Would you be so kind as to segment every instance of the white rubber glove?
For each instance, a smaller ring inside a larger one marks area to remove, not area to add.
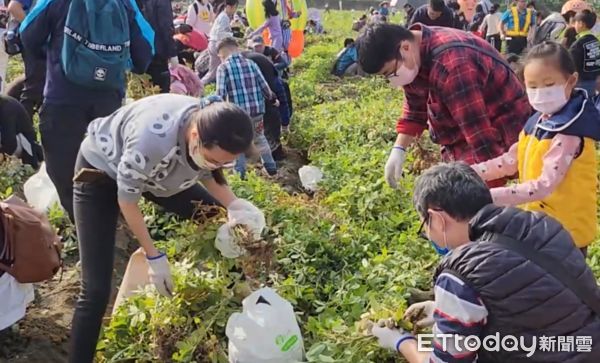
[[[164,296],[171,297],[173,292],[174,286],[171,274],[170,267],[166,254],[163,253],[158,256],[150,258],[147,257],[147,262],[149,266],[148,273],[150,282],[154,284],[157,290],[160,294]]]
[[[402,178],[402,168],[404,163],[406,159],[406,152],[404,148],[400,146],[394,146],[392,150],[385,166],[385,178],[390,187],[396,189],[398,181]]]
[[[415,323],[418,327],[422,328],[429,327],[433,326],[434,322],[433,314],[435,309],[435,305],[434,301],[424,301],[412,305],[406,310],[404,314],[405,318],[415,317],[418,319]]]
[[[175,66],[179,65],[179,61],[178,57],[173,57],[169,59],[169,62],[170,66],[176,67]]]
[[[215,240],[215,246],[221,253],[223,257],[230,258],[237,258],[243,255],[246,251],[235,243],[233,237],[231,233],[231,228],[227,222],[218,229],[217,234]]]
[[[256,238],[260,238],[262,232],[266,225],[265,218],[263,212],[247,200],[241,199],[236,199],[228,205],[228,226],[233,227],[240,224],[245,225],[253,232]]]
[[[372,333],[378,340],[379,345],[383,348],[390,349],[390,350],[399,351],[400,346],[405,340],[415,339],[415,337],[401,329],[391,329],[386,327],[382,327],[375,325],[372,329]]]
[[[215,240],[215,246],[225,258],[238,258],[246,252],[235,243],[232,233],[232,228],[238,225],[243,225],[247,226],[254,236],[255,240],[261,237],[263,230],[266,226],[266,222],[263,212],[247,200],[241,199],[236,199],[228,205],[228,222],[222,225],[218,230]]]

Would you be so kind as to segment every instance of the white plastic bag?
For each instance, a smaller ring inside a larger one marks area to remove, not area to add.
[[[229,340],[229,363],[289,363],[302,362],[304,353],[303,339],[291,304],[280,296],[273,290],[269,288],[262,288],[243,300],[243,313],[235,313],[230,316],[226,329],[226,334]]]
[[[24,194],[27,201],[36,211],[44,213],[47,212],[56,202],[60,207],[59,197],[57,191],[47,173],[45,163],[42,163],[40,168],[37,173],[31,176],[24,184]]]
[[[232,228],[241,224],[247,226],[254,235],[254,239],[259,239],[266,225],[264,214],[256,207],[251,203],[243,199],[237,199],[230,204],[228,208],[228,222],[224,224],[219,228],[215,241],[215,246],[225,258],[237,258],[246,252],[235,243],[232,233]]]
[[[0,278],[0,295],[2,298],[2,303],[0,303],[0,331],[14,324],[20,320],[25,316],[27,305],[34,300],[34,291],[33,284],[29,283],[24,284],[20,283],[11,275],[5,272]]]
[[[315,166],[311,166],[305,165],[298,170],[299,176],[303,187],[308,190],[314,192],[318,189],[318,184],[323,178],[323,174],[321,170]]]

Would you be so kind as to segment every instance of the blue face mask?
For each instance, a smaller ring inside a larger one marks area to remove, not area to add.
[[[449,253],[449,249],[446,247],[443,248],[436,244],[434,241],[430,240],[429,241],[435,250],[439,255],[444,256],[448,254]]]

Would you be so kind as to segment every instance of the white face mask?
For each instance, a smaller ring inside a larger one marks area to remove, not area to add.
[[[547,115],[553,114],[563,108],[568,101],[565,90],[566,84],[561,85],[556,85],[548,87],[538,88],[537,89],[527,88],[527,93],[530,104],[536,110]]]
[[[413,82],[417,76],[419,72],[419,68],[416,62],[415,56],[413,54],[413,63],[416,67],[414,69],[410,69],[406,67],[404,63],[396,69],[395,76],[388,77],[389,80],[392,87],[396,88],[400,88],[409,84]]]
[[[202,146],[197,146],[199,147],[194,146],[194,143],[189,142],[189,154],[191,158],[198,168],[206,170],[215,170],[221,168],[219,166],[207,161],[204,157],[202,151]],[[200,145],[198,142],[196,145]]]

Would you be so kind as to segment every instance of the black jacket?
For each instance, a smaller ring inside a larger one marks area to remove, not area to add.
[[[170,0],[137,0],[138,5],[142,13],[155,32],[155,51],[154,60],[167,60],[178,55],[175,42],[173,38],[174,33],[173,14]]]
[[[524,351],[478,352],[478,362],[600,362],[600,335],[600,318],[569,289],[547,272],[519,254],[490,241],[492,234],[500,234],[531,245],[537,250],[548,255],[561,262],[571,274],[600,300],[600,289],[580,250],[575,245],[569,233],[555,220],[545,214],[528,212],[513,208],[504,208],[490,205],[483,208],[471,222],[471,242],[456,249],[446,256],[436,271],[435,277],[445,271],[460,278],[478,292],[489,313],[483,334],[487,336],[498,333],[502,336],[511,335],[525,339],[527,347],[531,345],[532,337],[538,337],[538,349],[529,359]],[[591,337],[593,344],[591,353],[571,352],[546,352],[539,349],[539,336],[557,336]]]
[[[256,63],[270,88],[273,92],[276,87],[276,79],[278,76],[277,70],[276,70],[272,61],[264,55],[259,53],[248,51],[246,51],[241,53],[245,58],[249,59]]]
[[[17,151],[20,137],[24,137],[26,141],[21,140],[22,149],[20,157],[23,163],[31,165],[35,169],[39,168],[39,163],[44,160],[42,150],[36,139],[36,134],[31,120],[25,109],[20,102],[10,96],[0,95],[0,153],[12,155]],[[24,146],[25,142],[29,145]]]
[[[580,80],[595,80],[600,74],[600,41],[591,33],[578,38],[569,49],[574,61]]]
[[[410,25],[417,23],[421,23],[428,26],[454,27],[454,20],[452,11],[446,6],[439,18],[435,19],[430,18],[427,11],[429,5],[424,5],[418,8],[417,8],[412,17],[410,23]]]

